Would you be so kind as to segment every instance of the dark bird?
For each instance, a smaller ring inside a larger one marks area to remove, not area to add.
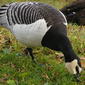
[[[75,1],[68,5],[62,8],[61,10],[64,14],[65,15],[68,22],[75,23],[79,25],[85,25],[85,0],[79,0]]]
[[[66,32],[67,25],[67,21],[63,13],[57,9],[54,8],[46,4],[37,2],[14,2],[16,3],[12,3],[4,5],[0,7],[0,25],[6,28],[12,32],[16,38],[18,40],[22,43],[26,45],[28,48],[28,49],[33,61],[34,61],[34,57],[32,53],[32,47],[40,46],[47,47],[53,50],[60,51],[64,54],[65,61],[66,67],[70,73],[75,74],[79,74],[81,71],[82,70],[79,57],[77,56],[73,50],[70,42],[67,36],[67,30]]]

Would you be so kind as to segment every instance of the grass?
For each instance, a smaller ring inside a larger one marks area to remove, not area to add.
[[[85,85],[85,71],[83,71],[81,75],[82,75],[81,80],[83,80],[79,83],[78,83],[72,80],[74,80],[73,75],[69,74],[65,68],[63,60],[61,61],[57,59],[56,58],[56,57],[58,53],[49,49],[41,47],[34,48],[34,54],[38,63],[39,64],[36,64],[32,63],[30,56],[26,56],[23,51],[24,48],[26,47],[22,45],[22,44],[17,41],[16,40],[14,36],[7,30],[3,28],[0,28],[0,85]],[[67,32],[68,30],[68,35],[76,53],[80,56],[85,56],[85,31],[84,26],[79,26],[75,24],[76,25],[69,24],[68,27]],[[50,4],[56,8],[61,8],[67,4],[70,3],[69,0],[66,0],[69,2],[67,2],[64,0],[40,0],[40,2],[42,2]],[[1,4],[7,3],[9,2],[13,2],[14,0],[13,1],[9,0],[0,0]],[[17,0],[20,1],[25,1],[23,0]],[[37,1],[39,0],[35,0]],[[9,40],[10,38],[10,42]]]

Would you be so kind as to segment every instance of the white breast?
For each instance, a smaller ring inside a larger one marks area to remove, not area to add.
[[[18,40],[24,44],[28,46],[33,46],[31,47],[36,46],[41,46],[41,42],[43,37],[45,34],[50,28],[51,27],[47,27],[47,24],[45,20],[43,19],[39,19],[41,20],[37,20],[37,21],[33,23],[28,25],[22,24],[21,25],[19,24],[14,25],[13,27],[13,31],[12,31],[16,38]]]

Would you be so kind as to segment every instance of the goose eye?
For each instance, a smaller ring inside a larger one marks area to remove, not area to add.
[[[79,73],[79,68],[80,67],[76,66],[76,71],[78,75]]]

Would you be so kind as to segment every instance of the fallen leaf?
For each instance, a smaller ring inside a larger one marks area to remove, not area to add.
[[[61,63],[63,60],[63,56],[65,56],[61,53],[57,53],[55,57],[55,59]]]

